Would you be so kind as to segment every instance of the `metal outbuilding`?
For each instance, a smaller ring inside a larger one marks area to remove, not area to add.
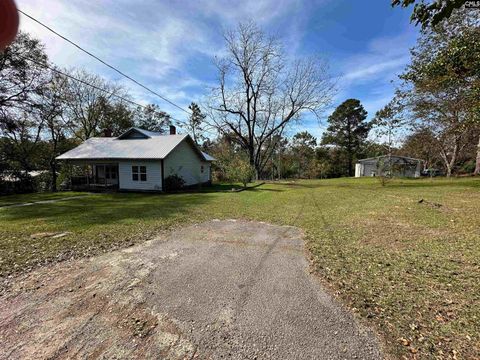
[[[403,156],[393,155],[384,155],[380,156],[358,160],[355,169],[355,177],[371,176],[389,176],[404,177],[417,178],[421,176],[423,160]]]

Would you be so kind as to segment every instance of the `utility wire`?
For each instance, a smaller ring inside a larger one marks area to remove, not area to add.
[[[77,48],[118,73],[151,93],[175,107],[190,115],[191,113],[180,106],[171,101],[165,97],[154,91],[120,70],[113,66],[108,63],[92,53],[83,48],[82,47],[66,37],[60,34],[45,24],[28,14],[21,10],[17,10],[22,14],[26,16],[61,38]]]
[[[83,84],[91,87],[108,94],[109,95],[136,106],[146,109],[146,106],[138,103],[120,95],[116,94],[117,93],[102,88],[98,86],[77,78],[71,75],[49,65],[35,60],[27,57],[19,56],[23,59],[31,62],[37,65],[48,69],[61,75]],[[178,122],[180,125],[185,124],[185,122],[172,117],[167,113],[167,117]],[[155,111],[156,113],[164,115],[165,114]]]

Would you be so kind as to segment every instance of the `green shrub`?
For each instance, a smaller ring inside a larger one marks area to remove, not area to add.
[[[471,174],[474,172],[476,165],[475,161],[474,160],[470,160],[470,161],[465,162],[461,167],[459,171],[460,174]]]
[[[255,178],[255,169],[248,161],[240,157],[236,157],[227,164],[226,169],[226,175],[227,179],[231,182],[238,182],[242,183],[244,187]]]
[[[24,172],[20,171],[5,171],[0,174],[0,194],[4,195],[7,194],[15,194],[32,193],[38,191],[38,187],[37,183],[33,177]]]
[[[176,174],[172,174],[165,178],[165,190],[168,191],[172,191],[181,190],[185,185],[185,180],[180,176]]]
[[[52,176],[50,172],[45,172],[35,177],[34,180],[35,188],[37,192],[46,192],[51,190],[52,184]]]

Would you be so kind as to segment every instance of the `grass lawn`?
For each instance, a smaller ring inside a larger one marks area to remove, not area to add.
[[[14,195],[0,196],[0,207],[5,206],[24,203],[28,202],[32,202],[50,200],[54,200],[62,198],[76,196],[80,196],[85,195],[85,193],[68,191],[63,192],[49,193],[22,194]]]
[[[448,179],[395,180],[382,187],[375,178],[306,181],[266,184],[256,188],[236,193],[210,191],[164,195],[142,194],[104,194],[50,204],[0,209],[0,274],[4,277],[52,260],[97,253],[152,238],[156,233],[182,224],[218,218],[242,218],[296,226],[305,230],[314,268],[327,285],[368,324],[375,327],[385,340],[387,351],[395,357],[442,358],[480,358],[480,178]],[[72,233],[62,238],[31,238],[32,233],[67,231]]]

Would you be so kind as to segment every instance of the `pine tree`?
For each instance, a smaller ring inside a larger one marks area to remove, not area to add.
[[[366,140],[371,126],[365,120],[367,116],[367,112],[361,104],[359,100],[355,99],[348,99],[338,106],[333,113],[329,116],[328,121],[329,125],[326,132],[323,136],[322,141],[324,145],[330,144],[338,147],[345,152],[348,164],[347,167],[349,176],[354,176],[354,170],[353,165],[355,157],[360,151]]]

